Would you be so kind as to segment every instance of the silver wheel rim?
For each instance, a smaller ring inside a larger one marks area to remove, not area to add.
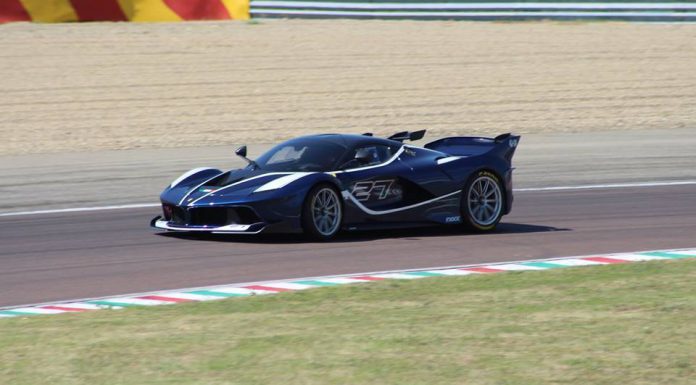
[[[467,196],[467,204],[472,220],[477,224],[483,226],[488,226],[495,223],[500,214],[502,207],[502,194],[498,183],[492,178],[488,176],[481,176],[474,180],[469,189]]]
[[[341,209],[338,195],[330,188],[323,188],[314,195],[311,202],[312,212],[312,217],[315,228],[321,234],[325,236],[331,235],[337,231],[340,224]]]

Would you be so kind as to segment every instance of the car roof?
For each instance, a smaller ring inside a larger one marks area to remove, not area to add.
[[[330,141],[348,147],[346,148],[351,148],[362,145],[381,144],[388,146],[401,146],[403,143],[396,141],[383,138],[365,135],[345,134],[319,134],[315,135],[304,136],[301,138],[313,138]]]

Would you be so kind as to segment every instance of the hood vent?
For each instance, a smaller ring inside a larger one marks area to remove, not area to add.
[[[205,183],[204,187],[220,187],[225,186],[229,184],[234,183],[241,181],[246,178],[246,176],[231,172],[227,172]]]

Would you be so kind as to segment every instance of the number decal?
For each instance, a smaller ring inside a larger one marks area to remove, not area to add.
[[[390,194],[397,193],[391,188],[395,181],[393,180],[379,180],[375,181],[364,181],[355,183],[353,187],[352,193],[358,201],[366,201],[371,199],[382,200],[390,196]]]

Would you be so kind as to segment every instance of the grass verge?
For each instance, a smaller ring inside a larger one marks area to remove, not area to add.
[[[260,297],[168,306],[54,316],[0,320],[0,384],[373,384],[659,384],[690,384],[696,376],[696,260],[683,260],[530,272],[386,282],[312,290]]]

